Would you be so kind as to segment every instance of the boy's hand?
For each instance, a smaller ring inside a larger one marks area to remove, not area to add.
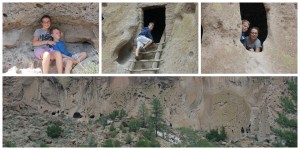
[[[47,41],[47,44],[52,45],[56,45],[56,42],[52,41]]]

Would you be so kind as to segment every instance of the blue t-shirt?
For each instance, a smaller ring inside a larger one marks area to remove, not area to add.
[[[63,54],[67,56],[72,57],[72,53],[68,52],[67,48],[66,47],[64,42],[63,41],[59,41],[55,43],[57,44],[52,46],[53,50],[57,50],[61,52]]]
[[[240,40],[242,44],[245,44],[246,40],[246,34],[247,33],[243,32],[242,31]]]
[[[153,40],[153,38],[151,34],[151,29],[150,31],[149,27],[144,27],[139,35],[142,35],[148,38]]]

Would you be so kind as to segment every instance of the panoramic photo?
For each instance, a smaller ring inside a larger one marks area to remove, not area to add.
[[[247,77],[242,77],[3,77],[3,147],[9,147],[297,147],[297,77]]]

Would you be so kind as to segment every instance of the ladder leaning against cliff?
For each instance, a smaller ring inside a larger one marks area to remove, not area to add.
[[[126,70],[130,72],[130,73],[135,72],[152,71],[154,72],[152,73],[157,73],[157,72],[159,69],[159,62],[163,61],[164,60],[160,59],[163,48],[163,44],[165,44],[165,29],[160,40],[160,43],[155,43],[159,45],[158,46],[157,50],[145,52],[140,52],[140,54],[144,54],[155,53],[155,57],[154,59],[138,60],[130,60],[131,63],[130,64],[128,69],[124,69]],[[136,63],[146,63],[148,62],[152,62],[152,68],[139,69],[135,70],[134,69]]]

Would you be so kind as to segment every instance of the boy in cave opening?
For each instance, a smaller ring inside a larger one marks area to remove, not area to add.
[[[139,33],[137,40],[137,45],[135,58],[136,60],[140,60],[142,58],[139,55],[139,53],[141,49],[145,51],[145,50],[149,45],[153,43],[153,38],[151,34],[151,30],[152,31],[154,27],[154,23],[152,22],[150,22],[148,26],[149,27],[144,27],[141,32],[142,33]]]
[[[241,42],[244,46],[246,35],[247,37],[247,32],[250,25],[250,22],[247,20],[242,20],[242,31],[240,39]]]

